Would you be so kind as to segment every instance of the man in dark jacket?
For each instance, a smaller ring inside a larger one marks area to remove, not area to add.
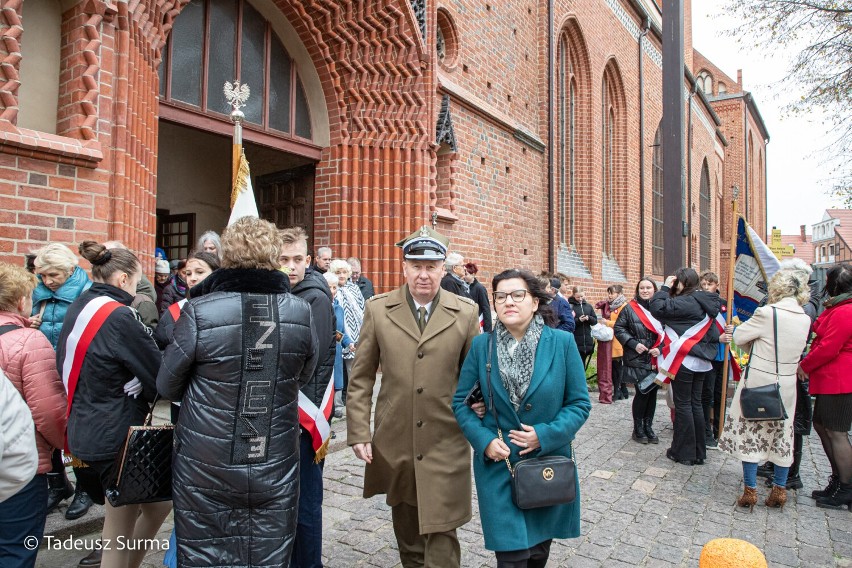
[[[441,288],[459,296],[469,299],[473,299],[470,293],[468,284],[464,281],[463,277],[465,272],[464,265],[464,257],[458,253],[448,253],[444,264],[445,274],[440,283]]]
[[[368,300],[375,295],[374,287],[372,283],[367,277],[363,275],[361,263],[359,259],[355,257],[351,257],[346,260],[350,265],[352,271],[351,280],[358,285],[363,297],[365,301]]]
[[[574,313],[568,301],[558,294],[561,284],[559,278],[552,278],[550,281],[550,287],[547,289],[552,298],[551,305],[558,317],[558,323],[556,328],[570,333],[574,332],[576,325],[574,317]]]
[[[279,260],[282,267],[289,270],[288,274],[292,293],[310,303],[319,350],[316,370],[308,383],[301,388],[301,392],[318,408],[324,410],[333,404],[333,375],[335,351],[335,323],[331,292],[324,278],[310,267],[310,257],[307,253],[307,236],[301,228],[293,227],[281,231],[283,246]],[[327,440],[317,449],[314,442],[319,440],[302,425],[300,440],[300,489],[297,531],[290,568],[322,567],[322,512],[323,490],[322,475],[327,444]],[[317,420],[327,422],[318,429],[327,433],[326,427],[329,416],[324,413]]]

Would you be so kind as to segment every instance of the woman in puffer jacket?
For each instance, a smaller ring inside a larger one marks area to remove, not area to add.
[[[38,331],[30,328],[28,318],[32,306],[31,295],[36,283],[36,278],[22,268],[5,263],[0,263],[0,367],[20,393],[30,410],[35,426],[39,461],[37,472],[30,482],[13,496],[0,504],[0,566],[32,567],[35,563],[37,550],[28,550],[24,545],[26,537],[33,536],[40,541],[43,535],[47,513],[48,483],[46,474],[52,469],[51,452],[64,444],[67,402],[63,385],[56,368],[55,352],[46,337]]]
[[[288,566],[295,534],[298,492],[299,437],[298,398],[300,386],[310,380],[318,357],[309,304],[289,293],[289,277],[278,270],[282,239],[273,223],[245,216],[227,228],[222,236],[222,268],[202,281],[200,294],[188,300],[174,329],[174,340],[166,349],[157,381],[158,390],[166,399],[182,401],[180,420],[176,426],[173,460],[173,494],[179,566]]]
[[[634,299],[630,301],[620,313],[614,326],[614,335],[623,347],[622,383],[636,385],[636,392],[632,405],[634,424],[632,439],[642,444],[652,443],[657,444],[659,440],[652,427],[656,407],[657,385],[653,384],[647,392],[641,393],[638,384],[656,368],[656,357],[660,355],[660,349],[663,337],[656,330],[662,331],[662,325],[649,313],[650,299],[657,291],[657,284],[649,277],[644,277],[637,284]]]
[[[568,299],[570,305],[574,313],[574,319],[576,323],[574,331],[574,335],[577,346],[584,364],[584,369],[588,367],[592,355],[595,349],[595,341],[591,334],[591,327],[598,323],[594,308],[585,298],[585,290],[575,285],[572,289],[572,294]]]

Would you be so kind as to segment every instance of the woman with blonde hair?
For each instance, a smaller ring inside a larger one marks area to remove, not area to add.
[[[30,410],[34,421],[39,460],[37,473],[25,487],[0,504],[0,566],[34,566],[37,552],[24,546],[26,536],[31,536],[40,541],[43,535],[47,513],[48,495],[47,473],[51,471],[51,455],[54,448],[62,447],[64,440],[67,402],[63,385],[56,368],[55,352],[46,337],[38,331],[27,326],[31,307],[31,295],[37,279],[23,268],[0,262],[0,367],[20,393]]]
[[[773,487],[765,502],[766,506],[783,508],[787,500],[786,485],[789,468],[793,461],[794,415],[796,404],[796,372],[800,356],[808,340],[811,320],[802,307],[811,299],[807,280],[794,271],[780,270],[769,281],[767,305],[757,309],[749,320],[733,329],[733,340],[739,348],[750,351],[748,368],[743,378],[738,384],[718,443],[719,449],[742,461],[745,492],[737,501],[737,505],[752,510],[757,501],[756,480],[758,463],[767,460],[774,464]],[[776,383],[780,385],[782,401],[787,413],[786,420],[750,421],[741,414],[740,401],[743,390]]]
[[[204,566],[289,566],[296,531],[299,476],[299,429],[298,406],[299,388],[311,379],[317,360],[317,343],[309,304],[290,293],[289,276],[278,270],[283,243],[276,225],[257,218],[242,217],[226,229],[222,236],[223,254],[221,268],[206,277],[194,290],[174,328],[174,340],[166,348],[156,384],[164,399],[181,400],[180,418],[175,433],[173,460],[173,491],[178,565],[183,567]]]
[[[364,319],[365,301],[358,285],[351,281],[351,267],[347,261],[340,259],[333,259],[330,264],[328,272],[338,276],[338,291],[336,297],[344,312],[345,332],[357,348],[361,327]],[[343,351],[344,373],[344,378],[342,402],[345,403],[348,384],[348,378],[355,356],[355,351]]]
[[[68,307],[85,291],[91,286],[92,282],[84,270],[78,266],[78,258],[68,247],[60,243],[51,243],[35,251],[34,264],[38,282],[32,294],[32,315],[29,326],[39,330],[46,336],[52,347],[56,349]],[[56,508],[62,501],[72,496],[74,497],[65,514],[67,519],[72,520],[81,517],[87,513],[92,504],[90,497],[83,491],[74,487],[68,479],[60,450],[56,449],[52,456],[52,470],[47,475],[49,487],[47,506],[49,512]],[[75,468],[75,477],[80,472]]]
[[[71,454],[85,464],[77,481],[94,502],[105,505],[103,542],[115,543],[122,539],[153,539],[171,508],[171,502],[135,504],[114,507],[105,500],[107,491],[115,486],[118,475],[116,460],[124,444],[130,427],[142,425],[156,395],[156,375],[161,362],[160,352],[138,313],[131,306],[143,270],[134,253],[122,248],[109,249],[95,241],[83,241],[79,246],[80,254],[91,263],[94,284],[69,306],[58,344],[57,361],[67,388],[69,403],[67,442]],[[102,567],[135,567],[141,564],[146,550],[111,546],[103,550]]]

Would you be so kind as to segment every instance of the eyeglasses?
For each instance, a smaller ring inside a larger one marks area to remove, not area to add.
[[[511,296],[514,303],[519,303],[523,301],[529,291],[521,289],[510,292],[493,292],[493,299],[496,304],[501,304],[506,303],[507,297]]]

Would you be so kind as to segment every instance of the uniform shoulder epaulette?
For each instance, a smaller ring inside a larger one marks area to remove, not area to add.
[[[473,300],[469,298],[462,296],[457,296],[459,299],[471,305],[476,306],[477,306],[476,302]]]
[[[380,294],[376,295],[375,295],[368,299],[367,302],[371,302],[378,299],[387,297],[390,293],[388,292]]]

